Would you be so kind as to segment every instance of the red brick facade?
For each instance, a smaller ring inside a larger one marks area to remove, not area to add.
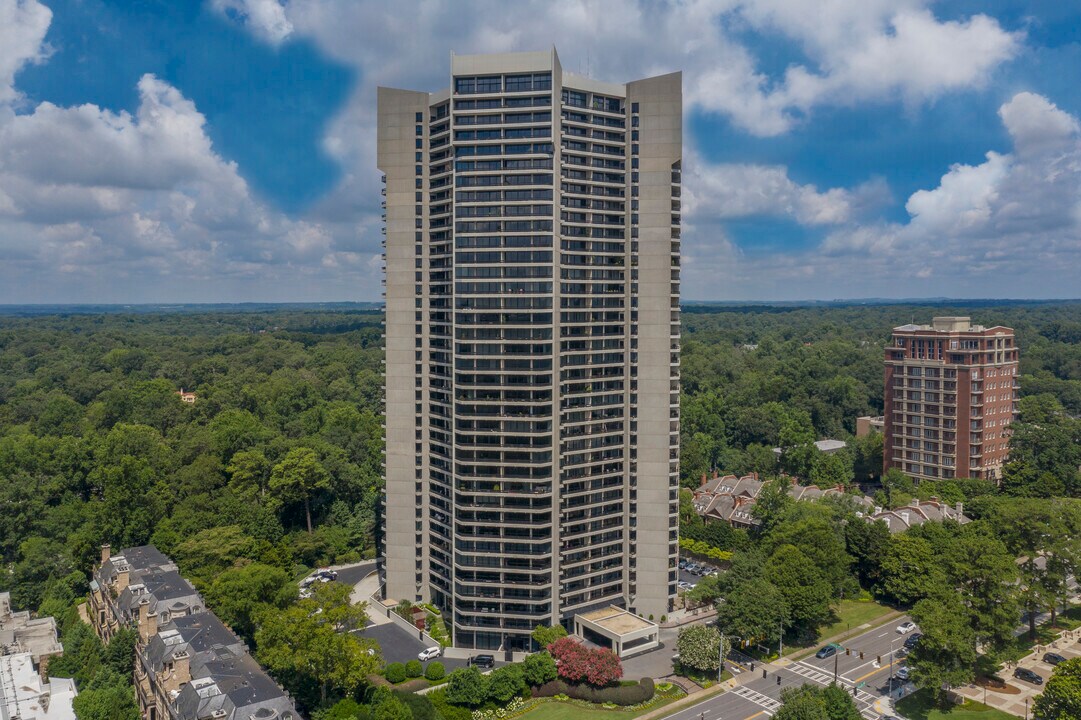
[[[895,328],[885,359],[884,469],[895,467],[917,480],[962,477],[998,479],[1008,453],[1009,424],[1018,416],[1018,353],[1012,328],[972,326],[968,317],[941,317],[928,326],[908,325]]]

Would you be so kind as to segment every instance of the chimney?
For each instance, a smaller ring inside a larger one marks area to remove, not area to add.
[[[903,511],[899,513],[902,520],[906,526],[910,526],[909,519],[909,512]]]
[[[713,470],[713,476],[712,474],[713,479],[717,479],[719,476],[719,471],[716,469]]]
[[[937,496],[933,496],[930,498],[930,502],[933,503],[937,504],[939,503],[939,499]]]
[[[157,633],[157,613],[150,613],[150,607],[151,601],[150,597],[145,595],[140,598],[138,610],[138,630],[141,641],[145,644]]]
[[[957,516],[958,521],[963,514],[963,502],[957,502],[955,506],[955,509]]]
[[[108,543],[101,545],[101,564],[103,565],[108,562],[111,557],[111,545]]]
[[[190,664],[190,655],[185,651],[178,651],[172,656],[173,670],[171,678],[167,678],[165,685],[166,692],[178,691],[183,685],[191,681]]]
[[[700,481],[700,486],[704,486],[706,484],[707,480],[707,473],[703,473],[701,476]]]
[[[115,583],[116,583],[116,594],[118,595],[124,591],[129,585],[129,573],[130,569],[129,566],[125,565],[118,570]]]

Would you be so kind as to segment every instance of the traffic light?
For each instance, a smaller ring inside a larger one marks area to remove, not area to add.
[[[762,676],[764,680],[767,676],[767,672],[766,668],[763,668],[762,672]]]
[[[845,648],[845,652],[846,656],[850,656],[851,654],[851,649],[849,648]]]
[[[880,655],[878,656],[877,657],[876,661],[880,666],[882,662],[882,659]]]
[[[781,683],[781,679],[779,675],[779,673],[776,677],[776,684],[779,686]]]
[[[859,653],[859,659],[862,660],[864,659],[864,653],[865,652],[861,651]]]

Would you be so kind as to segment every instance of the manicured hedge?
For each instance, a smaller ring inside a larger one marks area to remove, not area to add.
[[[417,678],[423,676],[423,665],[419,660],[413,659],[405,663],[405,668],[404,666],[405,673],[408,678]]]
[[[424,677],[430,681],[436,681],[442,679],[445,675],[445,667],[441,661],[433,661],[426,666]]]
[[[649,678],[644,678],[637,683],[626,685],[612,685],[602,688],[596,688],[586,684],[570,685],[561,680],[551,681],[533,689],[533,697],[551,697],[562,694],[572,698],[595,703],[611,703],[622,706],[630,706],[645,702],[653,697],[655,690],[653,680]]]

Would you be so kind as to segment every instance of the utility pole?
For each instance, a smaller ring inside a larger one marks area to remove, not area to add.
[[[840,649],[834,655],[835,660],[834,667],[834,672],[833,683],[837,685],[838,677],[838,668]]]

